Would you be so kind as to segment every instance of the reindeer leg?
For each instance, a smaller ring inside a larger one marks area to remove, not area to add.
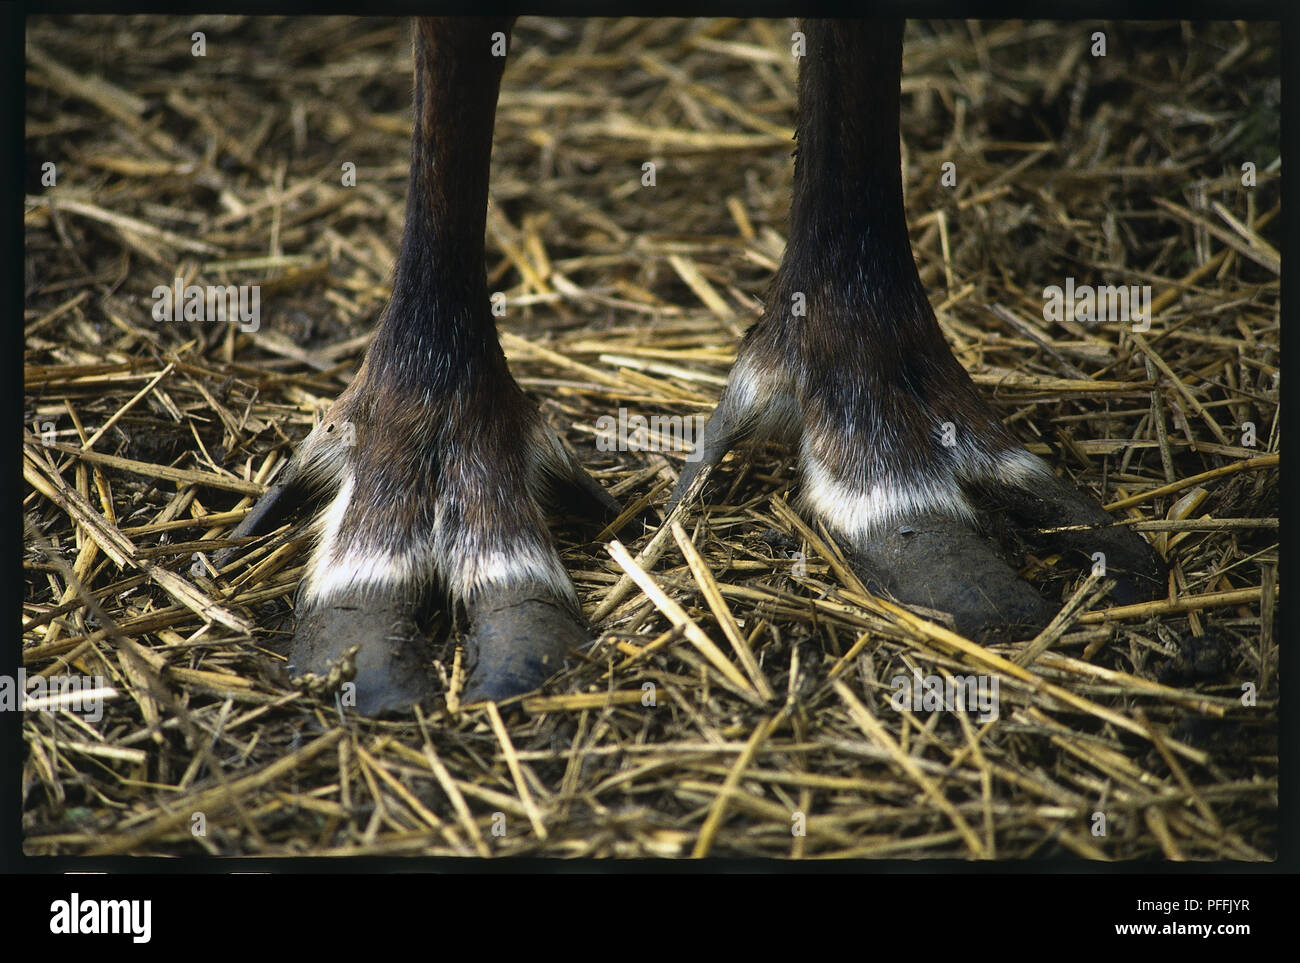
[[[798,445],[804,513],[823,521],[845,546],[855,567],[871,587],[903,601],[950,612],[959,631],[980,638],[1034,629],[1047,621],[1054,609],[1011,568],[1000,545],[985,533],[990,508],[1037,541],[1077,555],[1106,552],[1125,598],[1149,596],[1161,588],[1164,564],[1139,534],[1109,526],[1110,519],[1093,498],[1056,479],[1048,467],[1018,444],[993,413],[944,342],[913,261],[904,213],[898,135],[902,23],[806,21],[807,55],[801,63],[797,154],[789,242],[760,320],[747,332],[717,409],[705,429],[696,459],[684,470],[670,502],[696,494],[708,472],[733,445],[771,433]],[[1087,531],[1039,535],[1041,528],[1085,524]]]
[[[354,645],[360,645],[355,679],[357,707],[366,714],[403,709],[436,691],[423,623],[435,607],[464,615],[469,674],[464,701],[512,696],[530,690],[560,668],[568,650],[589,638],[576,596],[550,539],[542,506],[555,501],[599,515],[618,514],[616,504],[569,454],[509,373],[490,312],[485,278],[484,237],[492,130],[510,20],[418,18],[415,30],[416,91],[411,173],[405,224],[390,300],[359,372],[325,419],[301,445],[281,484],[267,493],[241,529],[259,531],[315,490],[330,498],[314,527],[317,538],[296,602],[297,624],[289,655],[295,672],[323,673]]]

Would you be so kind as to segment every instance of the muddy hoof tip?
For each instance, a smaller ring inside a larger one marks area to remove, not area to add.
[[[366,716],[408,712],[413,705],[437,694],[428,642],[418,628],[411,605],[383,599],[364,599],[351,604],[346,600],[333,600],[300,616],[289,652],[295,674],[311,673],[327,679],[354,646],[360,648],[352,660],[356,670],[351,680],[338,679],[335,689],[344,706]]]

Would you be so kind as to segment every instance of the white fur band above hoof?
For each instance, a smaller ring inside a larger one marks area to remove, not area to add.
[[[802,480],[800,497],[807,511],[821,519],[834,531],[853,542],[869,539],[889,528],[921,515],[939,515],[973,523],[977,516],[955,479],[941,475],[904,479],[889,477],[863,488],[856,488],[835,478],[822,462],[805,451],[801,464]]]

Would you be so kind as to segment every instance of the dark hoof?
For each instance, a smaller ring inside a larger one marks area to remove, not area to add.
[[[541,585],[511,587],[479,598],[466,607],[470,623],[465,642],[467,673],[467,683],[460,702],[499,701],[531,691],[562,668],[566,652],[571,648],[585,645],[590,640],[587,628],[569,605],[556,599],[552,591]]]
[[[1029,545],[1039,554],[1058,553],[1085,570],[1097,569],[1098,573],[1117,580],[1109,595],[1115,604],[1127,605],[1163,596],[1166,592],[1167,566],[1153,547],[1139,534],[1116,521],[1092,496],[1061,479],[1052,476],[1043,479],[1032,488],[1005,487],[993,494],[985,493],[986,505],[1009,519]]]
[[[986,538],[971,530],[965,522],[939,515],[926,515],[892,526],[890,530],[850,554],[850,562],[870,590],[889,594],[904,604],[921,606],[950,613],[957,633],[981,641],[1035,632],[1049,622],[1056,610],[1015,573]]]
[[[310,673],[324,677],[352,646],[361,646],[355,660],[356,671],[351,692],[342,688],[343,705],[354,705],[358,712],[368,716],[409,711],[411,706],[437,693],[428,642],[419,631],[412,604],[379,597],[332,598],[329,603],[311,609],[300,616],[290,650],[290,662],[295,676]]]

